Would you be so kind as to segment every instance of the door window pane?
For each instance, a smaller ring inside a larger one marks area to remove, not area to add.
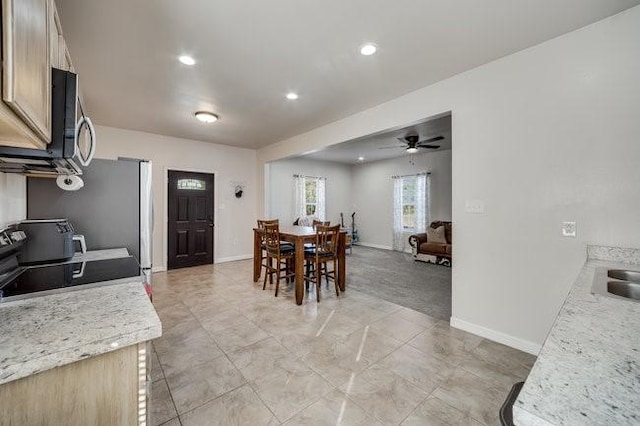
[[[184,190],[206,190],[206,181],[202,180],[194,179],[178,179],[177,184],[177,189]]]

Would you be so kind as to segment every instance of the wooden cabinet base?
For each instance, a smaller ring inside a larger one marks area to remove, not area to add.
[[[146,363],[147,356],[146,343],[142,343],[32,375],[0,386],[0,425],[106,425],[131,425],[144,424],[146,420]]]

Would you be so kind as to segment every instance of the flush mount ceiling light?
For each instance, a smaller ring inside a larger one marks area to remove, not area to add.
[[[375,54],[377,50],[377,48],[375,44],[371,43],[367,43],[363,45],[362,45],[360,49],[360,53],[365,56],[369,56]]]
[[[299,97],[300,96],[296,93],[294,92],[290,92],[286,94],[286,98],[289,100],[297,100]]]
[[[414,147],[410,147],[406,149],[406,152],[410,154],[413,154],[418,152],[418,148]]]
[[[197,62],[192,57],[185,55],[183,55],[178,58],[178,60],[183,64],[191,66],[195,64]]]
[[[212,123],[216,122],[219,118],[216,114],[210,112],[204,111],[199,111],[195,113],[195,117],[200,121],[206,123]]]

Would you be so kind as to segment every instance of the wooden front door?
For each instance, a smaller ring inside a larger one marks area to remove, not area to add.
[[[214,174],[177,171],[169,170],[168,178],[168,268],[172,269],[209,264],[213,264],[214,196]]]

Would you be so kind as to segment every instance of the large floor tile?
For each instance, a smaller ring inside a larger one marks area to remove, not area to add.
[[[332,385],[312,370],[306,367],[303,367],[294,371],[288,371],[280,370],[250,383],[252,387],[271,411],[273,412],[280,421],[285,421],[303,409],[316,401],[334,389]]]
[[[383,424],[378,420],[368,415],[364,410],[348,399],[344,393],[338,390],[335,390],[330,393],[302,411],[284,424],[287,426],[333,426],[337,425],[346,426],[378,426]]]
[[[218,398],[211,401],[206,404],[180,416],[182,426],[258,426],[274,424],[273,414],[269,411],[251,388],[247,384]]]
[[[460,366],[446,382],[445,382],[432,393],[432,396],[436,397],[451,406],[481,422],[487,425],[499,424],[498,413],[507,393],[492,384],[473,374],[466,371]]]
[[[178,413],[182,414],[242,385],[246,382],[240,373],[228,359],[224,356],[182,371],[178,374],[167,376],[167,381]]]
[[[388,336],[401,341],[406,342],[427,329],[422,326],[394,314],[390,314],[370,324],[370,330],[382,335]]]
[[[430,397],[419,406],[402,422],[402,426],[480,426],[481,424],[475,420],[467,413],[465,413],[445,403],[441,400],[435,397]]]
[[[229,358],[247,380],[252,381],[281,369],[287,371],[291,371],[299,366],[299,362],[294,355],[290,352],[276,340],[270,337],[230,353]]]
[[[222,350],[226,353],[230,353],[239,349],[250,345],[269,337],[267,333],[252,322],[247,320],[233,326],[217,331],[209,332],[210,335]]]
[[[433,327],[429,328],[412,339],[407,343],[411,346],[429,355],[448,358],[458,363],[460,362],[465,354],[472,351],[482,342],[483,338],[451,327],[446,323],[442,321]]]
[[[381,367],[385,368],[402,377],[414,385],[429,393],[445,381],[453,373],[455,366],[448,359],[430,356],[408,345],[404,345],[380,361],[370,369],[374,370]]]
[[[158,380],[160,381],[153,382],[151,390],[150,413],[150,422],[151,426],[156,426],[161,425],[178,416],[177,412],[171,397],[169,389],[165,380]]]
[[[186,333],[184,337],[170,344],[164,343],[160,345],[156,345],[156,349],[165,377],[176,374],[184,370],[211,360],[224,356],[224,354],[217,345],[202,328],[198,328]]]
[[[410,383],[406,380],[388,371],[379,370],[374,372],[364,372],[353,376],[351,380],[339,387],[348,397],[368,413],[387,425],[397,425],[406,417],[427,397],[428,393]]]

